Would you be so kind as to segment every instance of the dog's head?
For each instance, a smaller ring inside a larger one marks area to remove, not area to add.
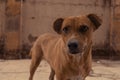
[[[89,14],[84,16],[71,17],[63,18],[59,18],[54,22],[53,27],[56,32],[62,36],[64,42],[67,49],[66,49],[69,53],[74,54],[82,53],[86,50],[85,49],[91,41],[92,37],[92,33],[96,30],[98,29],[102,22],[100,18],[97,15],[93,14]]]

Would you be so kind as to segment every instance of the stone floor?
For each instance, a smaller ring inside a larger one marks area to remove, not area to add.
[[[30,60],[0,60],[0,80],[28,80],[29,74],[29,72]],[[88,80],[120,80],[120,61],[113,61],[103,60],[99,60],[97,61],[93,61],[93,73],[89,76],[85,79]],[[34,77],[34,80],[48,80],[48,78],[50,70],[48,65],[44,60],[38,68]]]

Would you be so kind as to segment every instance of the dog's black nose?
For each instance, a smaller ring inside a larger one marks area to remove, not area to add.
[[[70,50],[72,50],[77,49],[78,45],[75,41],[74,43],[69,43],[68,46]]]
[[[74,54],[78,53],[78,42],[74,41],[76,42],[70,42],[69,41],[68,46],[70,53]]]

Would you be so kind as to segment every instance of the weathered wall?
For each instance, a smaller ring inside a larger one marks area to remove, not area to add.
[[[113,10],[113,25],[111,29],[111,45],[116,52],[118,53],[120,53],[120,0],[116,0],[114,1]],[[120,54],[119,54],[119,55],[120,55]]]
[[[5,2],[4,1],[0,1],[0,36],[4,33],[5,21]]]
[[[46,32],[54,32],[52,28],[52,23],[53,25],[54,20],[60,17],[75,16],[80,15],[84,15],[90,13],[95,13],[103,19],[103,23],[101,27],[94,33],[94,39],[93,37],[94,43],[95,45],[104,46],[104,45],[107,41],[108,40],[108,36],[110,24],[110,8],[111,0],[73,0],[75,1],[71,0],[26,0],[23,5],[23,16],[23,32],[22,37],[23,35],[23,41],[24,43],[29,42],[28,39],[29,34],[32,34],[34,36],[38,36]]]
[[[52,28],[53,23],[57,18],[71,16],[86,15],[84,14],[94,13],[101,17],[103,21],[103,23],[102,25],[94,34],[93,40],[94,44],[94,51],[96,47],[96,49],[100,49],[101,51],[101,48],[110,53],[115,54],[110,50],[113,50],[117,52],[117,54],[120,53],[120,0],[73,0],[75,1],[71,0],[23,0],[23,4],[21,4],[21,0],[0,0],[0,36],[3,35],[5,35],[5,46],[7,50],[13,50],[20,48],[22,44],[24,44],[22,49],[28,50],[28,46],[25,45],[27,45],[36,39],[36,36],[38,36],[42,34],[47,32],[51,32],[54,33],[53,29]],[[103,51],[102,54],[104,54]],[[107,56],[109,55],[108,53]]]
[[[20,48],[20,17],[21,3],[20,1],[12,0],[7,0],[6,3],[5,12],[6,18],[5,22],[6,26],[5,24],[5,30],[4,30],[6,37],[6,49],[9,50],[14,50]]]

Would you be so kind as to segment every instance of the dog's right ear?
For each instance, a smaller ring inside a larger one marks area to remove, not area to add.
[[[57,18],[53,24],[53,29],[59,34],[61,34],[61,30],[62,24],[64,20],[63,18],[58,18],[58,20]]]
[[[92,23],[93,23],[94,27],[94,31],[99,28],[102,23],[101,17],[100,19],[96,14],[90,14],[88,15],[87,16]]]

